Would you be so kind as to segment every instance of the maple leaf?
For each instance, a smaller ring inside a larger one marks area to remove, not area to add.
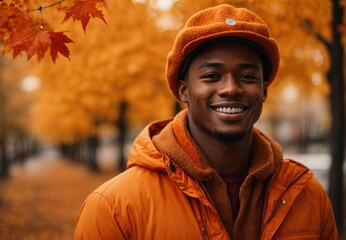
[[[74,42],[63,33],[65,32],[49,32],[50,37],[51,41],[50,54],[54,63],[55,63],[57,56],[58,52],[59,52],[64,56],[69,59],[70,52],[68,48],[64,44]]]
[[[0,7],[0,27],[3,27],[7,22],[10,17],[14,15],[13,9],[9,7],[6,3],[1,2]]]
[[[41,25],[37,26],[36,24],[26,25],[23,24],[23,26],[18,27],[16,33],[15,31],[9,40],[8,43],[13,50],[13,56],[14,58],[18,56],[20,52],[25,51],[27,52],[27,57],[29,61],[32,56],[36,54],[39,61],[43,57],[45,53],[51,45],[51,41],[50,36],[48,30],[43,30]]]
[[[33,24],[32,26],[32,21],[28,16],[28,15],[23,12],[18,12],[18,14],[14,14],[10,13],[12,8],[8,8],[9,18],[3,24],[0,28],[3,33],[2,39],[4,43],[3,53],[13,50],[11,45],[19,40],[27,37],[29,33],[29,30],[32,30]],[[14,54],[14,56],[18,56],[17,49]]]
[[[25,20],[26,19],[22,19],[23,13],[23,12],[12,4],[8,5],[6,3],[2,2],[0,4],[0,40],[5,41],[5,36],[9,35],[17,25],[21,22]]]
[[[82,24],[84,31],[86,31],[87,24],[88,24],[91,17],[95,18],[95,17],[99,18],[105,22],[105,24],[107,24],[104,18],[102,11],[96,8],[96,5],[100,3],[104,5],[104,0],[75,0],[72,6],[66,10],[66,14],[64,19],[63,22],[67,21],[68,19],[72,17],[74,21],[76,20],[80,20]]]
[[[38,59],[39,60],[44,57],[45,53],[51,45],[52,43],[50,37],[49,32],[45,30],[38,30],[32,35],[32,39],[31,44],[27,50],[28,61],[31,57],[36,54]]]

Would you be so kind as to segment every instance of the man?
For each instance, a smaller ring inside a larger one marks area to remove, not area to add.
[[[224,4],[201,11],[192,16],[177,36],[172,50],[168,56],[166,72],[169,87],[176,98],[187,104],[187,109],[177,114],[173,120],[152,123],[143,130],[133,143],[128,162],[128,169],[103,185],[89,195],[82,208],[74,235],[75,239],[266,239],[338,239],[332,207],[325,192],[306,167],[294,161],[282,159],[282,151],[280,145],[253,127],[260,116],[270,83],[274,80],[279,64],[279,52],[275,40],[270,37],[267,26],[258,16],[247,10]]]

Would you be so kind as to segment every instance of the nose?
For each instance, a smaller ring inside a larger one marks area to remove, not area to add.
[[[230,74],[228,74],[224,76],[224,77],[221,82],[220,80],[219,95],[222,96],[234,96],[242,94],[242,89],[239,83],[235,77]]]

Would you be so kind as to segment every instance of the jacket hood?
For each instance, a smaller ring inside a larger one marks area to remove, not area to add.
[[[170,120],[166,120],[154,122],[146,126],[138,135],[131,146],[129,155],[127,163],[127,169],[137,165],[146,168],[154,170],[166,170],[165,164],[163,160],[162,155],[156,148],[153,143],[152,138],[155,135],[161,132],[161,131],[168,123],[172,121],[172,119],[168,119]]]

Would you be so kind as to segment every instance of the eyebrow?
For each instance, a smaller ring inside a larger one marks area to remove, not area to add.
[[[199,69],[208,68],[222,68],[220,67],[225,66],[221,63],[215,62],[204,62],[198,67],[198,71]],[[255,69],[260,70],[260,66],[258,64],[254,63],[242,63],[238,65],[239,68],[246,69]]]
[[[223,64],[215,62],[205,62],[201,64],[197,69],[200,70],[198,69],[209,68],[219,68],[223,66]]]

